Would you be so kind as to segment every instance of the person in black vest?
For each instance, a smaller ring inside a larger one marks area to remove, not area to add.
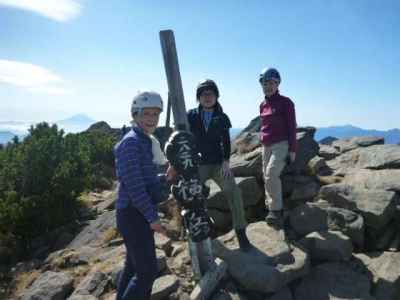
[[[232,126],[228,116],[224,112],[218,100],[219,96],[219,91],[217,85],[213,80],[208,79],[199,83],[197,87],[196,95],[199,105],[197,108],[189,110],[188,115],[188,120],[191,131],[196,139],[198,149],[201,155],[199,173],[202,184],[209,179],[213,179],[221,189],[229,203],[232,214],[233,224],[239,243],[241,249],[247,252],[250,248],[250,244],[246,235],[246,227],[247,225],[241,192],[236,183],[233,175],[230,169],[229,164],[231,145],[229,130]]]

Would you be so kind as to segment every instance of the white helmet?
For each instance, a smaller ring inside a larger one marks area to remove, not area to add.
[[[143,92],[139,92],[133,99],[131,107],[131,114],[134,115],[134,114],[142,111],[142,109],[147,108],[159,108],[162,112],[163,110],[163,102],[161,97],[158,93],[151,91],[145,91]]]

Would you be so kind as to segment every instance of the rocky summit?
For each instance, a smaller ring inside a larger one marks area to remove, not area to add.
[[[215,232],[212,246],[215,256],[227,263],[227,273],[209,300],[337,300],[341,299],[400,300],[400,145],[384,145],[381,137],[356,137],[320,145],[314,139],[315,128],[298,128],[297,137],[299,149],[295,163],[287,167],[282,174],[285,214],[286,239],[263,221],[265,216],[264,191],[261,166],[261,146],[258,134],[260,120],[256,118],[232,143],[231,167],[242,192],[248,223],[247,234],[253,247],[247,252],[240,251],[232,226],[232,222],[228,204],[220,190],[214,183],[210,183],[210,193],[208,201],[208,211],[215,221]],[[37,300],[86,299],[115,299],[116,284],[124,262],[125,249],[121,238],[116,229],[114,203],[116,195],[114,190],[92,194],[92,212],[77,233],[58,233],[57,238],[64,238],[64,243],[54,243],[53,248],[33,253],[31,259],[14,265],[7,273],[11,280],[7,289],[9,299]],[[191,294],[196,284],[192,273],[188,248],[174,204],[172,199],[160,206],[160,214],[168,232],[168,237],[155,234],[160,274],[153,287],[152,300],[175,300],[192,299]],[[0,246],[0,258],[7,254],[7,248]]]

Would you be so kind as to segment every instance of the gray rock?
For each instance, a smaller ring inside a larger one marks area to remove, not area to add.
[[[89,225],[84,228],[75,238],[68,246],[68,248],[79,248],[85,246],[91,245],[96,246],[98,242],[102,240],[104,234],[108,229],[112,228],[116,228],[116,224],[115,211],[108,211],[105,212],[95,220],[91,221]]]
[[[211,300],[248,300],[250,299],[243,294],[236,292],[232,292],[224,290],[219,290],[221,291],[217,291],[212,297]]]
[[[400,168],[400,146],[392,144],[387,144],[383,145],[377,145],[369,147],[370,148],[360,149],[359,153],[360,153],[359,159],[357,164],[360,168],[371,169]]]
[[[313,196],[309,193],[314,194],[313,189],[316,183],[316,180],[314,176],[305,175],[297,174],[297,175],[290,173],[285,173],[281,175],[283,198],[290,198],[292,202],[286,203],[291,207],[292,205],[297,206],[296,200],[303,201],[308,199],[309,201]]]
[[[108,286],[110,282],[110,278],[103,273],[98,271],[90,273],[79,283],[72,296],[79,295],[91,295],[95,297],[100,297],[104,293]]]
[[[294,163],[289,166],[288,171],[293,171],[299,173],[303,172],[306,170],[308,162],[313,158],[318,155],[319,151],[319,145],[314,139],[315,128],[309,127],[311,128],[302,129],[298,129],[297,135],[296,136],[298,147],[296,154],[296,159]],[[299,131],[305,129],[304,131]]]
[[[327,168],[326,162],[324,158],[319,156],[315,156],[315,157],[311,159],[308,163],[308,167],[310,171],[310,175],[315,175],[319,173],[321,169]]]
[[[364,217],[366,225],[371,227],[377,230],[381,229],[390,222],[396,211],[396,201],[397,195],[393,192],[382,190],[369,190],[352,186],[342,183],[332,184],[321,187],[320,193],[320,197],[335,206],[360,212]]]
[[[263,192],[257,181],[255,177],[236,177],[235,180],[242,193],[243,204],[245,208],[256,205],[263,197]],[[210,185],[210,195],[207,201],[207,207],[225,211],[230,211],[229,204],[228,200],[224,196],[217,184],[211,180]]]
[[[160,277],[154,282],[152,291],[151,300],[162,300],[177,290],[179,286],[179,282],[177,277],[174,275],[166,275],[161,277]]]
[[[237,139],[233,142],[233,151],[238,153],[239,154],[243,154],[248,153],[252,151],[261,145],[260,137],[260,133],[258,132],[245,132]]]
[[[299,242],[307,248],[311,256],[311,260],[318,261],[349,261],[352,255],[353,247],[350,238],[346,236],[339,231],[321,231],[319,232],[314,232],[309,234],[305,237]]]
[[[122,246],[107,248],[101,248],[102,250],[100,254],[99,252],[96,256],[92,257],[91,262],[97,263],[98,262],[103,262],[112,259],[112,258],[124,256],[126,252],[125,246],[124,245],[120,245]]]
[[[368,147],[374,145],[380,144],[384,144],[384,138],[380,137],[366,136],[362,137],[354,137],[342,139],[337,140],[332,143],[332,146],[338,150],[339,152],[344,153],[357,148],[362,147]]]
[[[328,136],[324,138],[319,140],[319,142],[318,140],[319,144],[324,145],[332,145],[333,142],[337,140],[338,140],[338,138],[330,136]]]
[[[327,145],[321,145],[320,143],[319,148],[319,156],[325,159],[325,160],[329,160],[333,159],[339,155],[340,155],[340,153],[335,147]]]
[[[269,297],[268,297],[264,300],[293,300],[293,298],[291,290],[287,287],[285,287],[273,295]]]
[[[238,290],[235,283],[231,280],[227,282],[222,281],[219,286],[220,286],[220,289],[214,293],[211,299],[212,300],[226,300],[224,299],[231,300],[250,300],[250,298],[245,295],[244,294],[244,293]]]
[[[117,197],[117,189],[113,189],[115,190],[107,191],[106,191],[102,193],[101,202],[97,205],[95,206],[97,210],[101,212],[103,211],[110,210],[114,209],[114,205]]]
[[[306,276],[296,288],[294,293],[295,299],[320,300],[331,300],[354,299],[373,300],[374,298],[370,294],[371,285],[369,280],[365,275],[357,273],[351,269],[351,267],[343,263],[327,263],[316,266],[308,276]]]
[[[292,281],[307,274],[309,267],[309,260],[306,252],[295,246],[290,250],[280,234],[275,230],[267,226],[265,222],[251,223],[247,228],[247,234],[250,241],[254,247],[248,252],[242,252],[239,247],[233,231],[213,241],[213,250],[215,255],[228,263],[228,270],[232,277],[248,290],[266,293],[278,291]]]
[[[308,163],[312,158],[318,155],[319,147],[314,138],[315,128],[310,127],[308,128],[298,128],[296,137],[298,145],[298,148],[295,162],[285,169],[282,173],[293,172],[301,173],[305,171]],[[236,153],[231,156],[230,165],[233,172],[236,177],[250,177],[254,176],[258,179],[262,179],[262,147],[258,147],[248,153],[242,154]]]
[[[400,170],[396,169],[376,170],[371,170],[364,169],[351,172],[345,175],[343,182],[350,185],[364,188],[369,189],[382,189],[386,190],[393,191],[400,193]]]
[[[72,233],[68,232],[62,232],[60,236],[59,236],[54,244],[53,249],[60,249],[64,247],[70,243],[74,238],[75,237]]]
[[[22,300],[64,300],[68,296],[72,289],[73,280],[71,276],[65,273],[48,271],[39,276],[34,282],[30,288],[23,293]]]
[[[333,207],[327,208],[328,218],[328,226],[329,230],[336,231],[340,231],[351,239],[354,246],[359,247],[357,248],[362,249],[364,245],[364,231],[365,233],[364,219],[361,215],[356,213],[349,210]]]
[[[90,295],[72,295],[72,296],[67,299],[70,300],[98,300],[98,298],[94,296]]]
[[[235,154],[231,156],[230,161],[230,167],[235,177],[255,177],[261,180],[262,176],[262,153],[263,147],[258,147],[252,151],[243,155],[239,154]]]
[[[374,240],[372,247],[377,250],[388,250],[390,247],[393,240],[396,236],[398,229],[394,221],[393,221],[387,225],[382,233],[377,235],[373,240]]]
[[[232,214],[229,212],[219,210],[215,209],[208,209],[208,215],[213,219],[215,227],[222,231],[226,231],[232,228]]]
[[[158,265],[158,267],[160,271],[161,272],[165,271],[167,267],[167,257],[164,251],[160,249],[156,249],[156,254]]]
[[[172,250],[172,242],[170,238],[158,233],[155,233],[154,235],[156,248],[163,250],[166,253],[170,253]]]
[[[256,133],[260,132],[261,126],[261,121],[260,116],[258,116],[256,117],[250,121],[249,125],[243,129],[235,139],[235,141],[241,140],[244,137],[250,133]]]
[[[350,151],[343,154],[333,159],[326,161],[327,165],[330,169],[332,173],[332,175],[339,176],[344,176],[348,173],[355,170],[360,169],[356,167],[359,156],[359,154],[355,149],[354,151]]]
[[[400,253],[388,252],[373,252],[375,253],[360,254],[356,254],[355,257],[361,261],[371,273],[373,278],[373,296],[375,296],[376,300],[395,300],[399,299],[400,291]]]
[[[318,194],[320,187],[318,183],[314,181],[311,181],[305,184],[297,184],[295,185],[291,195],[290,198],[291,201],[301,201],[305,202],[307,200],[313,200]]]
[[[364,222],[362,217],[358,214],[348,210],[329,206],[327,202],[320,201],[315,203],[307,203],[297,207],[290,212],[289,218],[291,226],[301,237],[316,231],[325,231],[329,230],[336,231],[340,231],[351,238],[353,244],[359,248],[363,248],[364,242]]]
[[[377,169],[400,168],[400,145],[384,144],[386,145],[376,145],[365,148],[357,148],[343,154],[332,160],[327,161],[327,165],[333,170],[335,175],[340,175],[344,176],[350,172],[354,172],[361,169]]]
[[[291,210],[289,217],[291,227],[301,236],[304,236],[312,232],[319,231],[324,231],[328,229],[327,213],[326,208],[329,206],[318,203],[306,203]]]

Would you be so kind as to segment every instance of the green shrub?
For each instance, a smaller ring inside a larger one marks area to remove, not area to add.
[[[110,137],[100,132],[64,135],[63,130],[59,130],[56,125],[51,126],[46,123],[41,123],[34,127],[30,128],[28,136],[22,141],[15,140],[0,150],[0,236],[12,237],[22,242],[27,249],[32,239],[71,221],[76,218],[79,203],[77,199],[84,190],[106,187],[105,181],[112,184],[113,174],[113,159],[112,148],[115,141]]]

